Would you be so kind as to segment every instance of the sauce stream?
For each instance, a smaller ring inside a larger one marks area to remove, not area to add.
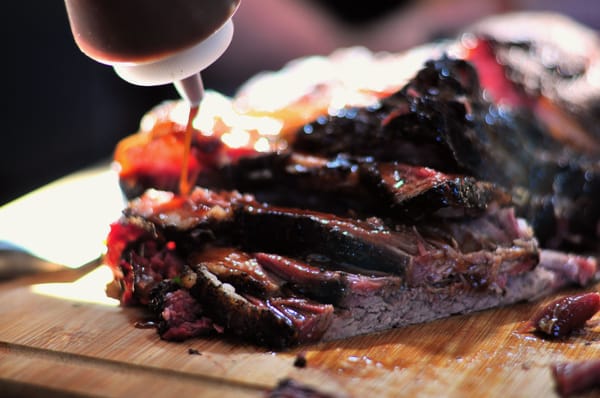
[[[188,196],[194,183],[189,175],[189,160],[191,149],[191,145],[193,133],[193,119],[197,116],[199,109],[198,105],[190,107],[185,133],[184,142],[184,149],[179,184],[179,192],[181,196]]]

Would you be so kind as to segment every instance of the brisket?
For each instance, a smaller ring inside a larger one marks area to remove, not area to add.
[[[158,122],[150,133],[122,142],[114,156],[123,167],[121,186],[131,201],[109,234],[106,261],[112,267],[122,303],[147,305],[156,317],[159,335],[166,340],[181,340],[214,332],[274,348],[368,333],[543,297],[568,285],[584,286],[600,277],[596,260],[600,230],[600,133],[592,110],[598,108],[598,86],[580,87],[597,63],[598,38],[567,24],[562,27],[584,37],[584,46],[595,50],[587,59],[567,56],[575,51],[519,28],[517,33],[498,32],[494,20],[472,27],[441,56],[435,56],[402,85],[362,106],[331,107],[297,130],[261,135],[259,126],[247,128],[248,143],[230,148],[223,136],[238,127],[221,125],[206,134],[194,132],[189,170],[198,185],[186,198],[175,195],[184,132],[175,122]],[[584,91],[582,97],[574,96],[570,83]]]

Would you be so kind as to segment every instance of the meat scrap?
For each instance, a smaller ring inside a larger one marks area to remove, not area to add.
[[[202,355],[202,354],[199,350],[192,348],[188,348],[188,351],[187,351],[189,355]]]
[[[536,332],[549,337],[564,337],[569,335],[572,331],[583,328],[586,322],[596,314],[600,309],[600,294],[594,292],[571,296],[562,297],[555,300],[545,306],[534,315],[529,322],[530,326],[534,328]]]
[[[552,365],[551,370],[556,385],[556,389],[560,396],[564,398],[577,394],[583,393],[600,388],[600,359],[576,362],[559,363]]]
[[[295,358],[293,365],[298,368],[305,368],[307,365],[307,361],[306,354],[303,352],[300,353],[299,352]]]
[[[336,396],[319,391],[312,387],[304,385],[292,379],[284,379],[279,382],[276,387],[266,394],[266,398],[336,398]]]

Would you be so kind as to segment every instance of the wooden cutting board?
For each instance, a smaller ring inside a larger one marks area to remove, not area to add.
[[[556,397],[549,367],[554,362],[600,357],[600,316],[593,317],[585,331],[562,341],[548,341],[516,331],[541,303],[516,305],[466,316],[456,316],[443,320],[387,332],[296,348],[285,352],[273,352],[261,348],[213,338],[195,339],[181,343],[160,341],[154,329],[138,329],[133,325],[144,317],[140,309],[95,303],[94,299],[104,299],[104,284],[109,275],[105,266],[81,276],[83,271],[43,276],[47,280],[67,280],[67,283],[39,283],[40,279],[24,279],[0,284],[0,396],[81,396],[134,397],[139,396],[260,397],[284,378],[292,378],[327,391],[351,397]],[[293,366],[297,355],[305,355],[307,362],[304,368]]]

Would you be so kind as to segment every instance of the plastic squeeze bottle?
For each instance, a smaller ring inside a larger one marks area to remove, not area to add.
[[[148,86],[174,83],[181,96],[188,101],[191,107],[199,105],[203,95],[203,87],[200,72],[220,57],[230,44],[233,33],[233,24],[231,19],[241,0],[65,0],[66,7],[72,32],[76,43],[83,53],[101,63],[113,66],[117,74],[126,81],[137,85]]]
[[[179,93],[191,106],[186,130],[179,185],[179,194],[187,196],[194,184],[194,176],[188,177],[189,161],[193,130],[192,123],[204,94],[200,72],[220,57],[230,44],[233,34],[233,25],[231,18],[242,0],[65,0],[66,7],[73,36],[81,51],[96,61],[112,66],[121,78],[136,85],[149,86],[173,83]]]

